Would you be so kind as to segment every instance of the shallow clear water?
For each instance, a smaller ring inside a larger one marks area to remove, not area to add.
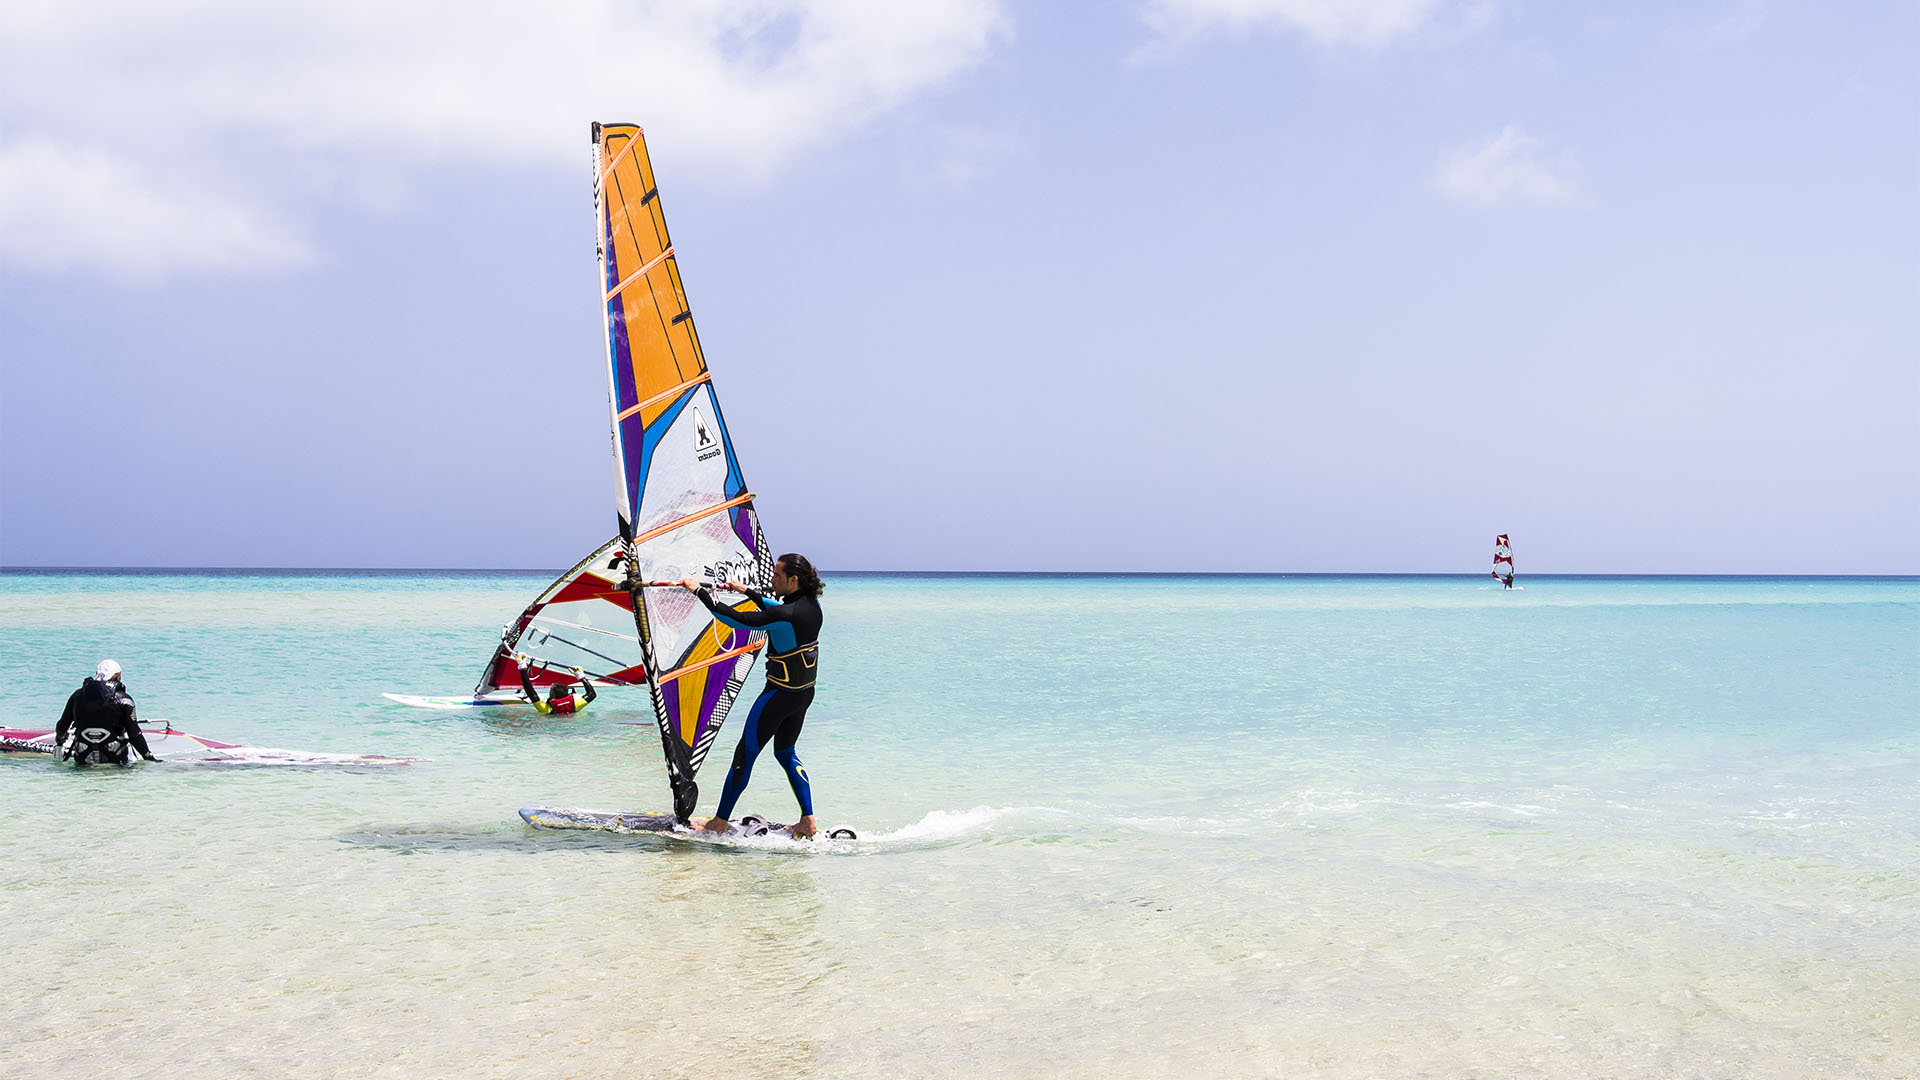
[[[579,720],[428,712],[385,703],[382,690],[444,695],[469,690],[502,624],[545,582],[544,576],[126,576],[0,574],[0,649],[19,673],[0,724],[46,726],[97,658],[120,659],[144,713],[226,742],[433,759],[398,770],[215,769],[170,765],[73,773],[36,759],[0,760],[0,800],[17,832],[0,871],[13,943],[0,957],[8,1075],[488,1077],[653,1076],[1908,1076],[1920,1051],[1920,581],[1530,579],[1514,594],[1471,579],[841,578],[830,581],[821,690],[801,743],[824,823],[860,827],[862,844],[729,850],[634,837],[534,832],[514,816],[522,804],[659,810],[667,788],[643,700],[613,691]],[[789,819],[793,806],[775,762],[763,760],[742,808]],[[705,775],[710,808],[732,734]]]

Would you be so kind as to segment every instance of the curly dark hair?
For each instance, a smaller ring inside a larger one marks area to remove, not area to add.
[[[796,591],[809,597],[817,598],[823,592],[825,587],[811,563],[805,556],[795,553],[787,553],[779,556],[777,561],[796,582]]]

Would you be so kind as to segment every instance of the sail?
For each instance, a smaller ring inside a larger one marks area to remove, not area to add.
[[[1496,539],[1496,544],[1493,562],[1492,575],[1498,578],[1505,579],[1511,578],[1514,573],[1511,546],[1507,534],[1500,534]]]
[[[716,583],[730,579],[764,590],[770,583],[773,562],[731,444],[687,301],[641,129],[634,124],[594,125],[595,184],[619,526],[636,581],[670,581],[689,576]],[[676,815],[685,819],[698,793],[693,781],[747,675],[765,637],[720,624],[695,597],[681,589],[642,587],[633,590],[632,612],[674,793]]]
[[[528,676],[537,688],[575,681],[571,669],[578,668],[599,685],[637,685],[648,681],[642,650],[633,622],[631,595],[616,585],[623,578],[623,542],[616,536],[554,581],[507,627],[474,692],[475,698],[523,700],[515,653],[533,660]]]

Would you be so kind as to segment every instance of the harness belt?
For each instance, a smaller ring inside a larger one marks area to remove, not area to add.
[[[63,751],[63,756],[72,760],[78,765],[105,764],[115,764],[126,765],[129,761],[129,744],[126,739],[103,728],[91,727],[75,730]]]
[[[804,644],[786,653],[770,653],[766,656],[768,684],[781,689],[792,690],[804,689],[815,685],[819,648],[818,642]]]

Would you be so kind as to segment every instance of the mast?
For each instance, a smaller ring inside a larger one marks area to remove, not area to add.
[[[601,224],[607,219],[603,201],[603,158],[602,125],[597,121],[591,123],[592,154],[594,179],[593,186],[597,268],[602,290],[607,287],[607,233]],[[617,421],[610,426],[611,460],[615,478],[616,535],[630,545],[632,538],[630,510],[625,490],[622,450]],[[608,380],[608,397],[610,416],[619,413],[615,363],[607,364]],[[610,359],[613,355],[612,320],[606,318],[603,322],[604,352]]]

